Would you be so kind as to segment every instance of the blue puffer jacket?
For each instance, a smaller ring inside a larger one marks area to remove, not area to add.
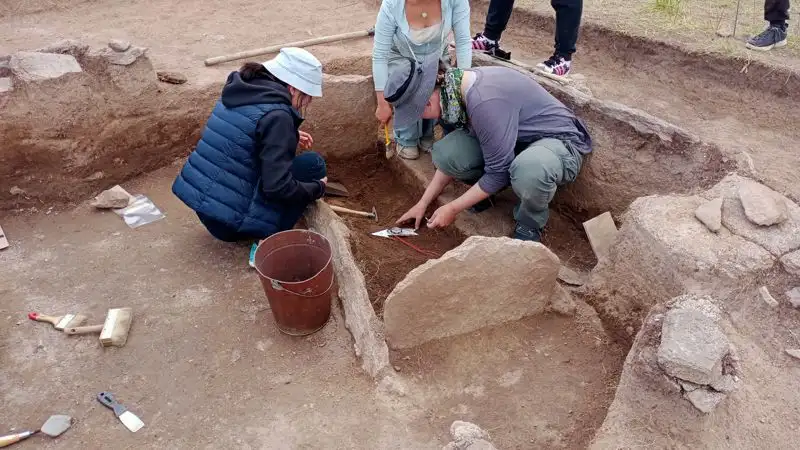
[[[210,115],[200,140],[173,184],[172,192],[194,211],[226,225],[233,231],[256,237],[265,237],[280,231],[281,215],[289,205],[306,204],[321,196],[324,188],[319,182],[305,183],[292,179],[291,165],[295,155],[298,139],[297,128],[303,120],[291,106],[287,89],[271,81],[261,80],[242,81],[237,72],[232,72],[220,98]]]

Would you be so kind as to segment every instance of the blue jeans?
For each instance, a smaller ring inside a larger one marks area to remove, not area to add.
[[[307,151],[295,157],[292,164],[291,171],[294,178],[299,181],[308,182],[319,180],[328,175],[325,162],[321,155],[312,151]],[[268,236],[254,236],[242,233],[226,224],[213,219],[203,214],[198,213],[199,220],[207,229],[211,235],[220,240],[228,242],[263,239]],[[298,204],[294,205],[287,205],[280,213],[279,231],[285,231],[293,228],[302,215],[308,204]]]
[[[434,127],[437,121],[433,119],[420,119],[417,123],[411,126],[403,128],[394,127],[394,136],[397,143],[402,146],[408,146],[412,147],[418,145],[421,139],[426,138],[432,139],[434,135]]]

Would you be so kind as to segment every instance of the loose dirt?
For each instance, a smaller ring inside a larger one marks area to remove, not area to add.
[[[405,186],[394,174],[384,156],[376,151],[371,151],[354,159],[328,161],[329,180],[343,182],[351,194],[346,198],[327,197],[328,203],[359,210],[370,211],[374,205],[378,215],[378,221],[343,214],[339,214],[351,230],[351,244],[354,255],[365,277],[370,298],[377,314],[381,316],[385,299],[394,288],[411,270],[432,258],[400,242],[387,238],[372,236],[372,232],[396,226],[395,221],[418,201],[416,190]],[[452,227],[442,230],[430,230],[423,226],[418,231],[418,236],[403,238],[409,243],[440,256],[461,243],[464,238]],[[435,210],[432,206],[429,213]]]

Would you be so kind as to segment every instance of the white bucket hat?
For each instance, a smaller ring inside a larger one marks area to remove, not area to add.
[[[322,66],[318,59],[306,50],[294,47],[288,47],[282,48],[276,57],[262,64],[269,72],[282,81],[292,86],[306,94],[315,97],[322,97]]]

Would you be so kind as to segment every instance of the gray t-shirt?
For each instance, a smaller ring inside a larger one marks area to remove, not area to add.
[[[585,127],[572,111],[555,98],[530,77],[513,69],[502,67],[482,67],[471,69],[477,76],[466,94],[465,102],[470,131],[479,141],[484,157],[484,174],[477,183],[483,191],[493,194],[509,184],[510,180],[509,168],[516,155],[515,148],[545,138],[561,139],[570,150],[584,155],[591,152],[591,139]]]

